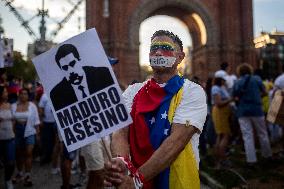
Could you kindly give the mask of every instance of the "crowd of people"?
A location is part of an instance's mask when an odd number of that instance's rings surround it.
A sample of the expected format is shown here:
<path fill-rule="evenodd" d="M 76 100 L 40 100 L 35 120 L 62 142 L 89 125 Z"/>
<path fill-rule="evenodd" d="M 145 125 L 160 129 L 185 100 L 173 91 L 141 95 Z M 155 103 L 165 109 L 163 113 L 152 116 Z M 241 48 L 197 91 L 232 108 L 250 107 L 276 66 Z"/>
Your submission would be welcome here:
<path fill-rule="evenodd" d="M 51 164 L 51 174 L 61 174 L 62 180 L 62 189 L 70 189 L 79 187 L 81 183 L 74 185 L 70 183 L 73 162 L 77 158 L 83 178 L 88 173 L 87 189 L 110 187 L 125 188 L 142 188 L 146 189 L 161 188 L 165 189 L 170 188 L 200 188 L 199 173 L 199 150 L 202 156 L 206 155 L 210 143 L 213 147 L 217 168 L 232 166 L 228 154 L 232 142 L 242 136 L 248 167 L 253 167 L 257 162 L 255 146 L 255 134 L 257 135 L 263 158 L 273 158 L 271 147 L 271 142 L 275 141 L 281 137 L 281 126 L 266 122 L 265 117 L 269 104 L 276 90 L 284 88 L 284 74 L 280 75 L 274 82 L 262 81 L 261 77 L 253 73 L 252 67 L 246 63 L 240 64 L 236 71 L 238 77 L 229 74 L 227 70 L 230 65 L 225 62 L 220 65 L 221 69 L 214 73 L 214 78 L 209 79 L 203 88 L 198 83 L 198 77 L 194 82 L 183 77 L 178 71 L 177 67 L 185 56 L 181 39 L 170 31 L 160 30 L 153 34 L 149 56 L 150 64 L 153 69 L 153 77 L 143 82 L 131 85 L 123 92 L 123 98 L 133 120 L 131 125 L 115 132 L 111 136 L 90 144 L 76 151 L 68 152 L 62 142 L 51 107 L 50 100 L 40 84 L 23 83 L 20 79 L 11 76 L 7 77 L 4 71 L 1 76 L 0 91 L 0 146 L 1 162 L 4 168 L 5 176 L 5 188 L 13 189 L 13 185 L 20 183 L 27 187 L 32 186 L 34 181 L 31 174 L 33 160 L 39 157 L 41 165 Z M 113 158 L 108 160 L 107 154 L 111 153 Z"/>
<path fill-rule="evenodd" d="M 274 81 L 262 77 L 260 70 L 253 70 L 252 66 L 246 63 L 240 64 L 236 70 L 237 76 L 228 73 L 229 65 L 226 61 L 220 65 L 220 70 L 216 71 L 213 78 L 208 80 L 205 87 L 207 93 L 208 113 L 204 131 L 201 137 L 201 145 L 200 147 L 202 155 L 206 156 L 208 144 L 211 144 L 214 150 L 215 162 L 217 168 L 224 167 L 231 167 L 232 163 L 228 152 L 231 148 L 231 144 L 237 142 L 243 145 L 246 157 L 246 168 L 255 168 L 257 164 L 257 160 L 255 143 L 259 142 L 262 156 L 267 161 L 283 157 L 283 149 L 284 143 L 279 151 L 277 156 L 273 156 L 271 148 L 271 143 L 283 140 L 282 126 L 268 122 L 266 118 L 270 104 L 276 91 L 284 89 L 284 73 L 280 74 Z M 283 73 L 284 71 L 284 66 L 282 65 Z"/>

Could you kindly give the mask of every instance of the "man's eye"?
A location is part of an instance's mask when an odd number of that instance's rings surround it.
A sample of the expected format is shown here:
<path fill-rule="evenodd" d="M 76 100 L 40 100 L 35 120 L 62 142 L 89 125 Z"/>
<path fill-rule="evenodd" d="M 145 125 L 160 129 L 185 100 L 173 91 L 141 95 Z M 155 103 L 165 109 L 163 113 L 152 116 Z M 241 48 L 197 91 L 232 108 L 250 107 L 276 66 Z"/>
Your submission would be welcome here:
<path fill-rule="evenodd" d="M 74 67 L 74 66 L 76 62 L 75 60 L 74 60 L 70 62 L 69 65 L 69 66 Z"/>
<path fill-rule="evenodd" d="M 69 70 L 68 69 L 68 65 L 64 65 L 63 67 L 62 65 L 62 69 L 65 71 Z"/>
<path fill-rule="evenodd" d="M 155 51 L 160 48 L 158 47 L 160 46 L 155 45 L 153 46 L 151 46 L 150 51 Z"/>
<path fill-rule="evenodd" d="M 154 45 L 152 46 L 151 46 L 150 50 L 151 52 L 156 51 L 159 49 L 161 49 L 167 51 L 174 51 L 174 48 L 168 45 Z"/>

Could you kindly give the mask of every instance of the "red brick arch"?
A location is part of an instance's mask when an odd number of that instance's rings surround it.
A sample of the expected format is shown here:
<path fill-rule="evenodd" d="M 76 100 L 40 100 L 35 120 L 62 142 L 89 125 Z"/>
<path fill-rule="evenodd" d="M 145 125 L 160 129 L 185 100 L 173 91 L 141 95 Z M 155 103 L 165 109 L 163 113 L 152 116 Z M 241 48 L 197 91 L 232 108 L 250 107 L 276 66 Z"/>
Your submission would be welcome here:
<path fill-rule="evenodd" d="M 139 57 L 139 34 L 140 24 L 146 19 L 155 15 L 166 15 L 176 17 L 186 24 L 191 35 L 193 43 L 193 63 L 192 68 L 193 74 L 205 80 L 210 75 L 219 68 L 220 62 L 225 61 L 229 62 L 234 70 L 238 63 L 245 61 L 254 64 L 253 37 L 252 8 L 252 0 L 225 1 L 223 0 L 131 0 L 115 1 L 109 0 L 109 9 L 110 17 L 104 18 L 102 13 L 104 0 L 87 0 L 86 12 L 87 28 L 96 27 L 100 36 L 107 53 L 120 59 L 120 62 L 115 69 L 119 79 L 127 83 L 140 78 Z M 200 30 L 197 24 L 190 15 L 193 13 L 199 14 L 206 28 L 207 36 L 207 43 L 203 46 L 200 41 Z M 198 65 L 201 61 L 203 65 Z"/>
<path fill-rule="evenodd" d="M 149 0 L 145 0 L 138 6 L 131 16 L 130 20 L 129 29 L 129 36 L 131 47 L 134 48 L 139 44 L 139 31 L 140 25 L 143 21 L 151 16 L 155 15 L 164 14 L 170 16 L 176 17 L 183 21 L 188 26 L 192 36 L 191 28 L 189 24 L 196 24 L 192 21 L 186 22 L 186 16 L 190 16 L 191 13 L 197 13 L 202 19 L 206 26 L 208 38 L 209 40 L 207 44 L 211 45 L 211 46 L 215 44 L 218 39 L 217 32 L 217 28 L 212 17 L 209 11 L 204 7 L 200 1 L 183 1 L 177 2 L 176 0 L 158 1 Z"/>

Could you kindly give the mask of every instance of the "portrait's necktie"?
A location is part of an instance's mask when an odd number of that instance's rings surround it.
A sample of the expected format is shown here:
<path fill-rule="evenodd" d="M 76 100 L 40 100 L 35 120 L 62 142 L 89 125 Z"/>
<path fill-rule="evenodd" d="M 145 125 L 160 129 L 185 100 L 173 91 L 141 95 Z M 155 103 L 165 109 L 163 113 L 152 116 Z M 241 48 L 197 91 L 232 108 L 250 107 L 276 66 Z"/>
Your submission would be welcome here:
<path fill-rule="evenodd" d="M 80 85 L 79 87 L 78 85 L 78 89 L 82 92 L 82 96 L 83 98 L 87 97 L 87 96 L 84 90 L 84 86 Z"/>

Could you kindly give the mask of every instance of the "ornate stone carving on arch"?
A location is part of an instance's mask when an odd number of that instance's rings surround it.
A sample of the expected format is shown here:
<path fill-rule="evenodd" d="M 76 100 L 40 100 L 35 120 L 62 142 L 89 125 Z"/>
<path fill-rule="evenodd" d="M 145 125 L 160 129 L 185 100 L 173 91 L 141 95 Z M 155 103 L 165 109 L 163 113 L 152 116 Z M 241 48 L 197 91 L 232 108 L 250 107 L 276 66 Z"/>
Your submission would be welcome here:
<path fill-rule="evenodd" d="M 215 22 L 207 9 L 200 1 L 196 0 L 187 1 L 173 0 L 145 0 L 139 4 L 136 9 L 132 15 L 130 19 L 129 28 L 129 41 L 131 49 L 138 50 L 139 46 L 139 34 L 140 24 L 152 14 L 157 10 L 166 7 L 176 7 L 189 12 L 195 12 L 200 16 L 204 23 L 206 28 L 207 34 L 207 41 L 206 45 L 210 47 L 216 46 L 219 38 L 218 32 L 218 28 L 216 26 Z"/>

